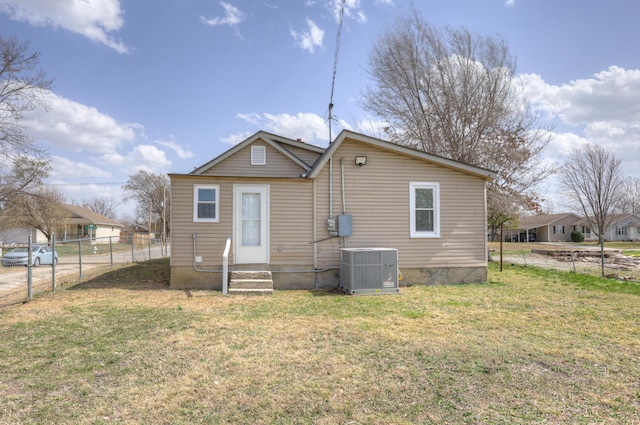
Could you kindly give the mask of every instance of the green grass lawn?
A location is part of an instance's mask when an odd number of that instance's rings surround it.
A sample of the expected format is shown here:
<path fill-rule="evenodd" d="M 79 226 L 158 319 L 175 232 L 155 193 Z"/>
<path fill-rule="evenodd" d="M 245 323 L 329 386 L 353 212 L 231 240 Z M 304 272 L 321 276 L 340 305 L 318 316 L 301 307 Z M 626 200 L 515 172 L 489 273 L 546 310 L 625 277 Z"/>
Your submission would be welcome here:
<path fill-rule="evenodd" d="M 489 284 L 403 288 L 399 295 L 349 296 L 323 291 L 278 291 L 272 296 L 223 296 L 218 292 L 168 290 L 168 260 L 156 260 L 121 268 L 26 304 L 0 310 L 0 423 L 136 424 L 141 423 L 199 424 L 344 424 L 489 423 L 493 424 L 566 423 L 636 423 L 640 417 L 640 285 L 508 265 L 501 274 L 492 263 Z"/>

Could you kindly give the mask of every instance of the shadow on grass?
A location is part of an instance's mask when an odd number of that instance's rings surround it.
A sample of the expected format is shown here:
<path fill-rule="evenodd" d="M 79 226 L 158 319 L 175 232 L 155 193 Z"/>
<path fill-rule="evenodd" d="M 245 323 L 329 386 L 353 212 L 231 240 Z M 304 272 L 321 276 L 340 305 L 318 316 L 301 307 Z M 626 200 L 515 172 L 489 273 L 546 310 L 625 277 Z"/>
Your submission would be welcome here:
<path fill-rule="evenodd" d="M 151 290 L 168 289 L 170 285 L 170 264 L 168 258 L 164 258 L 125 265 L 115 270 L 109 271 L 93 277 L 88 278 L 82 282 L 73 286 L 68 290 L 109 289 Z"/>

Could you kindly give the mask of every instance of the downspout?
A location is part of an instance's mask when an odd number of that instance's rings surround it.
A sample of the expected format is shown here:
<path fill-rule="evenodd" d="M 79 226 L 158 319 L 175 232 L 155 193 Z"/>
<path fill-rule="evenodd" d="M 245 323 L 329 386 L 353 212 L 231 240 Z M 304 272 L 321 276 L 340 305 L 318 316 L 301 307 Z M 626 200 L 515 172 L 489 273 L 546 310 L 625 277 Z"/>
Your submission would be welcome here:
<path fill-rule="evenodd" d="M 345 183 L 345 175 L 343 158 L 341 157 L 340 161 L 341 169 L 341 184 L 342 206 L 342 215 L 346 214 L 346 206 Z M 346 243 L 346 238 L 342 235 L 341 240 L 342 246 L 343 248 L 347 248 Z"/>
<path fill-rule="evenodd" d="M 329 159 L 329 218 L 333 220 L 333 168 L 332 155 Z"/>
<path fill-rule="evenodd" d="M 312 212 L 313 219 L 312 228 L 312 236 L 314 241 L 317 240 L 317 180 L 313 178 L 312 189 L 312 197 L 313 201 Z M 316 271 L 318 267 L 317 260 L 317 247 L 315 243 L 313 245 L 313 267 Z M 314 279 L 314 289 L 317 290 L 319 289 L 319 285 L 317 277 L 319 275 L 315 274 Z"/>
<path fill-rule="evenodd" d="M 345 174 L 344 167 L 343 158 L 340 159 L 341 165 L 341 181 L 342 201 L 342 213 L 346 215 L 346 205 L 345 184 Z"/>

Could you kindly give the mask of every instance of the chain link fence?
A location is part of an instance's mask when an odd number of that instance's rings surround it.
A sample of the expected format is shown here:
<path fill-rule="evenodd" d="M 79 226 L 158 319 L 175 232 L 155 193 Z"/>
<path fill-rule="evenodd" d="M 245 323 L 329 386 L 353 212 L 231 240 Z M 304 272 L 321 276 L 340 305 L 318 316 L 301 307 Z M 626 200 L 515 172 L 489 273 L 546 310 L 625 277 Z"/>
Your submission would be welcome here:
<path fill-rule="evenodd" d="M 28 240 L 23 244 L 4 245 L 0 241 L 0 254 L 3 259 L 0 269 L 0 307 L 30 301 L 36 294 L 47 291 L 56 291 L 56 286 L 80 280 L 85 272 L 99 268 L 107 270 L 117 264 L 137 262 L 168 257 L 170 250 L 170 244 L 164 243 L 159 239 L 144 238 L 127 236 L 56 241 L 54 236 L 52 242 L 35 244 Z M 15 265 L 9 265 L 9 263 L 20 263 Z M 56 256 L 51 255 L 54 249 Z M 32 255 L 29 262 L 29 251 Z M 43 251 L 42 246 L 48 248 Z M 57 261 L 51 259 L 57 257 Z"/>

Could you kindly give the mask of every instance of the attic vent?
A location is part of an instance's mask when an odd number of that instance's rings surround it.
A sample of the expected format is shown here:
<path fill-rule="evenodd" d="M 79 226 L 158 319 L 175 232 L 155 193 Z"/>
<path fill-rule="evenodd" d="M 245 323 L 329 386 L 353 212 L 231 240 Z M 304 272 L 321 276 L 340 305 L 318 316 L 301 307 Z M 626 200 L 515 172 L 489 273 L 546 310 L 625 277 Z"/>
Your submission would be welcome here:
<path fill-rule="evenodd" d="M 252 146 L 251 149 L 251 165 L 266 165 L 266 146 Z"/>

